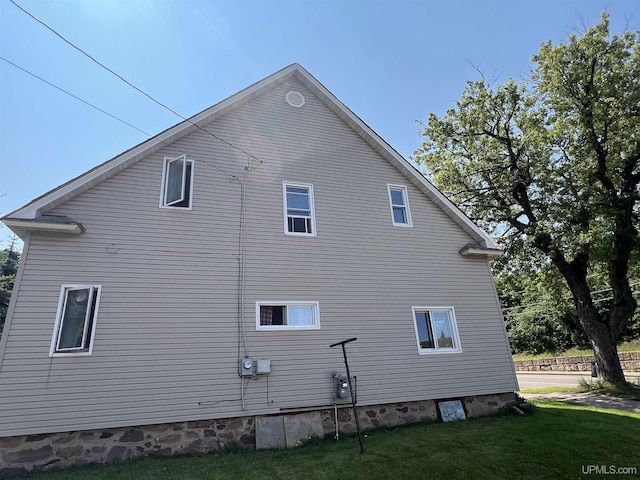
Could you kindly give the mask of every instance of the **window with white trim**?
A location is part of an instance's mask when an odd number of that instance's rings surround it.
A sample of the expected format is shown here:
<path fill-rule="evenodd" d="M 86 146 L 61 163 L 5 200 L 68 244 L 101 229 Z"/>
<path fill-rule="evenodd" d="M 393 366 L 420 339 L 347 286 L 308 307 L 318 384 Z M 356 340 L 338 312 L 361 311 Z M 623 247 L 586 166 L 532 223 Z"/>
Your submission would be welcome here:
<path fill-rule="evenodd" d="M 62 285 L 50 351 L 50 356 L 67 354 L 72 355 L 84 354 L 88 355 L 92 353 L 96 322 L 101 291 L 101 285 Z"/>
<path fill-rule="evenodd" d="M 419 354 L 446 353 L 451 353 L 462 352 L 459 339 L 454 310 L 452 307 L 412 307 L 415 330 L 418 346 Z"/>
<path fill-rule="evenodd" d="M 160 207 L 190 209 L 191 203 L 193 184 L 193 160 L 188 160 L 184 154 L 174 158 L 170 157 L 164 157 L 163 177 L 160 203 Z"/>
<path fill-rule="evenodd" d="M 292 301 L 290 302 L 256 302 L 256 325 L 258 330 L 306 329 L 320 329 L 319 308 L 319 302 L 306 302 Z"/>
<path fill-rule="evenodd" d="M 392 220 L 394 226 L 399 226 L 412 227 L 411 217 L 408 199 L 407 187 L 400 185 L 393 185 L 389 184 L 388 189 Z"/>
<path fill-rule="evenodd" d="M 310 236 L 315 236 L 315 220 L 313 190 L 313 185 L 309 184 L 298 184 L 283 182 L 284 225 L 285 234 L 291 235 Z"/>

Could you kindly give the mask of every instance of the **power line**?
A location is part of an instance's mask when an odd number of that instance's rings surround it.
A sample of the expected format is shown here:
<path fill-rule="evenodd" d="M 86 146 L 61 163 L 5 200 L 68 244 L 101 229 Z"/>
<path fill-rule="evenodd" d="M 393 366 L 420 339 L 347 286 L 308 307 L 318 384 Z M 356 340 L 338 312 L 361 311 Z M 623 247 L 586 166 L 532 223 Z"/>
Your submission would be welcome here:
<path fill-rule="evenodd" d="M 1 60 L 9 64 L 27 74 L 70 96 L 75 99 L 106 115 L 150 137 L 153 136 L 152 135 L 137 127 L 114 115 L 81 98 L 58 86 L 16 64 L 5 58 L 0 56 L 0 60 Z"/>
<path fill-rule="evenodd" d="M 523 306 L 522 307 L 523 310 L 519 312 L 506 312 L 507 308 L 502 310 L 504 318 L 505 317 L 513 318 L 525 315 L 530 315 L 540 313 L 546 313 L 550 312 L 555 311 L 552 307 L 545 308 L 541 308 L 530 310 L 524 310 L 529 306 L 541 305 L 542 303 L 531 304 Z M 591 301 L 594 304 L 596 304 L 615 299 L 613 297 L 608 297 Z M 632 290 L 632 296 L 640 295 L 640 290 Z M 519 308 L 517 307 L 510 307 L 513 308 Z"/>
<path fill-rule="evenodd" d="M 153 135 L 110 113 L 58 86 L 36 74 L 16 64 L 5 58 L 0 56 L 0 59 L 27 74 L 60 91 L 94 109 L 146 135 L 153 139 Z M 207 165 L 229 176 L 233 179 L 237 179 L 237 176 L 230 173 L 215 165 L 210 162 L 200 159 L 177 148 L 173 144 L 161 139 L 157 139 L 162 143 L 181 154 L 183 154 L 190 158 Z"/>
<path fill-rule="evenodd" d="M 140 88 L 130 82 L 113 70 L 102 63 L 59 33 L 43 21 L 39 19 L 13 0 L 8 0 L 15 6 L 23 12 L 46 28 L 70 46 L 87 57 L 102 68 L 106 70 L 118 78 L 123 82 L 143 95 L 152 101 L 170 112 L 216 139 L 237 150 L 248 156 L 249 158 L 257 160 L 257 157 L 247 152 L 243 149 L 234 145 L 228 141 L 201 127 L 153 97 Z"/>
<path fill-rule="evenodd" d="M 503 308 L 502 311 L 504 312 L 516 309 L 525 309 L 532 306 L 542 305 L 546 303 L 543 301 L 538 301 L 538 302 L 516 305 L 509 307 Z M 591 292 L 592 296 L 596 294 L 607 292 L 611 292 L 614 288 L 610 287 L 607 288 Z M 593 302 L 596 303 L 606 300 L 614 299 L 613 297 L 609 297 L 605 299 L 601 298 L 599 299 L 594 299 Z M 567 300 L 571 300 L 572 296 L 569 294 L 563 296 L 562 299 Z M 640 282 L 633 283 L 629 283 L 629 287 L 635 287 L 640 285 Z M 523 293 L 526 291 L 522 290 L 522 291 L 514 293 Z"/>

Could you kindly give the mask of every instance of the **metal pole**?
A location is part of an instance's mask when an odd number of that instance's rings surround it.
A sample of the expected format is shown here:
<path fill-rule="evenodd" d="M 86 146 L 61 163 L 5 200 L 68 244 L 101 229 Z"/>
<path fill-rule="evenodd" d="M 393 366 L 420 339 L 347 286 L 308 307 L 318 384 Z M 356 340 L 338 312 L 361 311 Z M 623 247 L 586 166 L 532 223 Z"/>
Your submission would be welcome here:
<path fill-rule="evenodd" d="M 354 395 L 354 391 L 351 383 L 351 379 L 346 352 L 345 344 L 356 340 L 358 338 L 355 337 L 330 345 L 330 349 L 338 345 L 341 345 L 344 359 L 347 377 L 348 382 L 350 391 L 357 432 L 359 441 L 360 449 L 360 453 L 362 454 L 365 452 L 364 447 L 363 440 L 360 428 Z"/>

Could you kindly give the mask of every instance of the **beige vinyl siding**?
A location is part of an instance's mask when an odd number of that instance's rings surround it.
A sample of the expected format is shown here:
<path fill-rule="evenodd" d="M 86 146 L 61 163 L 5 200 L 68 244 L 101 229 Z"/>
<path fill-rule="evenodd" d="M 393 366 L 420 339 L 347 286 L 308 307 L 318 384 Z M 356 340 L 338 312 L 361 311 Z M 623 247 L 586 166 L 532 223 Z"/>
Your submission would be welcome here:
<path fill-rule="evenodd" d="M 292 78 L 206 126 L 208 130 L 256 156 L 246 172 L 247 156 L 199 130 L 133 165 L 49 213 L 70 216 L 84 225 L 87 232 L 77 237 L 32 235 L 0 371 L 0 436 L 271 413 L 286 409 L 334 404 L 331 371 L 344 372 L 341 350 L 328 348 L 330 344 L 354 336 L 359 340 L 347 346 L 351 370 L 357 378 L 360 405 L 513 391 L 517 386 L 487 261 L 459 256 L 458 250 L 472 239 L 299 82 Z M 92 356 L 50 358 L 48 354 L 61 285 L 71 283 L 103 285 Z M 454 306 L 462 349 L 460 354 L 418 356 L 411 306 Z M 245 356 L 238 328 L 238 236 L 241 190 L 239 182 L 246 175 L 245 325 L 249 356 L 272 360 L 272 374 L 245 382 L 245 410 L 241 403 L 241 381 L 237 375 L 238 355 Z M 255 331 L 255 301 L 318 301 L 321 326 L 320 330 Z M 158 208 L 164 158 L 184 152 L 195 162 L 192 210 Z M 299 237 L 284 235 L 282 181 L 313 184 L 317 237 Z M 406 185 L 414 228 L 392 227 L 387 184 Z M 304 108 L 290 108 L 283 99 L 288 90 L 297 90 L 307 98 Z"/>

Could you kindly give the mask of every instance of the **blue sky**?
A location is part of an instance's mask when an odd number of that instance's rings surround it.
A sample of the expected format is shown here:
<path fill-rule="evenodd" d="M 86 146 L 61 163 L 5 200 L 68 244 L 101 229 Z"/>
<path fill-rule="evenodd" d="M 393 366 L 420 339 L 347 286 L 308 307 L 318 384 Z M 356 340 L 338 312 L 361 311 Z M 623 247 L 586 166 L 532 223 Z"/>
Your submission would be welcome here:
<path fill-rule="evenodd" d="M 135 85 L 187 118 L 293 62 L 297 61 L 407 159 L 420 144 L 418 120 L 424 120 L 430 112 L 442 115 L 459 97 L 467 80 L 479 79 L 475 64 L 491 79 L 523 78 L 530 70 L 530 58 L 547 39 L 556 44 L 586 26 L 597 23 L 603 10 L 609 11 L 614 31 L 640 25 L 640 3 L 636 0 L 540 0 L 534 1 L 378 0 L 14 0 L 24 8 Z M 149 137 L 83 104 L 0 60 L 0 217 Z M 0 56 L 153 135 L 180 121 L 178 117 L 161 108 L 95 64 L 17 8 L 8 0 L 0 0 Z M 0 229 L 0 247 L 7 245 L 8 229 Z"/>

